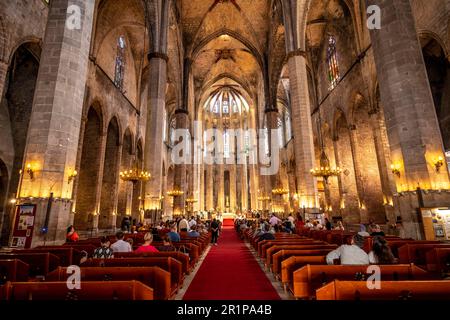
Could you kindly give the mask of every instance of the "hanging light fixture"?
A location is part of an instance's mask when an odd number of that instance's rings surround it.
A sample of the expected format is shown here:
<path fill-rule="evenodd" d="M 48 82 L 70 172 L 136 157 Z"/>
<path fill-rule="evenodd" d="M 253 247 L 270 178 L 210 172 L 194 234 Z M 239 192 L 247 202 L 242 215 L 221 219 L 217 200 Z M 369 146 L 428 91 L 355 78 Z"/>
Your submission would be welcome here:
<path fill-rule="evenodd" d="M 135 183 L 139 182 L 140 181 L 144 182 L 150 180 L 151 176 L 151 174 L 147 171 L 143 170 L 139 170 L 137 161 L 135 161 L 135 167 L 132 169 L 127 170 L 123 171 L 120 172 L 120 178 L 124 181 Z"/>
<path fill-rule="evenodd" d="M 332 176 L 337 176 L 343 171 L 338 167 L 334 168 L 330 166 L 329 160 L 326 154 L 323 139 L 321 129 L 321 121 L 320 110 L 319 108 L 318 130 L 318 134 L 321 147 L 320 163 L 320 167 L 312 168 L 310 171 L 311 174 L 316 177 L 321 177 L 326 184 L 328 183 L 328 178 Z"/>

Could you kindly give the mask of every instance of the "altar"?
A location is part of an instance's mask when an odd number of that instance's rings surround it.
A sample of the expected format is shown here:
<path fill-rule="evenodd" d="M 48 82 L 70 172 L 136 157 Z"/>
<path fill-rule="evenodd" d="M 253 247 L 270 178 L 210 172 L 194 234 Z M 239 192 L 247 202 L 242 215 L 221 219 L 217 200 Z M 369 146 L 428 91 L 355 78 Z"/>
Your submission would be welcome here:
<path fill-rule="evenodd" d="M 221 218 L 223 227 L 224 226 L 234 226 L 234 222 L 236 217 L 236 214 L 232 213 L 222 213 L 222 217 Z"/>

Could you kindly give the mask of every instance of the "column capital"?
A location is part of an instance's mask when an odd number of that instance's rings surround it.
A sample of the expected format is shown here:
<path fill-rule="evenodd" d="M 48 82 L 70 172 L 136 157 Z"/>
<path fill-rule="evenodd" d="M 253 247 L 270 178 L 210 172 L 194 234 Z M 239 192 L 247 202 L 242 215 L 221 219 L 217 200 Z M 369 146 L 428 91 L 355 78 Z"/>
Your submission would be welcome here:
<path fill-rule="evenodd" d="M 307 52 L 304 50 L 300 49 L 296 49 L 288 53 L 286 57 L 286 60 L 288 60 L 293 57 L 296 56 L 301 56 L 305 58 L 307 57 Z"/>
<path fill-rule="evenodd" d="M 152 59 L 161 59 L 166 61 L 167 63 L 169 59 L 169 58 L 167 54 L 160 52 L 150 52 L 147 57 L 149 61 Z"/>

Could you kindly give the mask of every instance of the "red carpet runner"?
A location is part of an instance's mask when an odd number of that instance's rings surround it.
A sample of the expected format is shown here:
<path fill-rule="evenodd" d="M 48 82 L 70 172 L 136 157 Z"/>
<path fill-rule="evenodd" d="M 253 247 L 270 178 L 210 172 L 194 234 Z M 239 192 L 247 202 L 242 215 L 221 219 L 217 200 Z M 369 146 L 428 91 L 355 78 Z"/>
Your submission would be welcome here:
<path fill-rule="evenodd" d="M 224 227 L 218 242 L 218 246 L 213 246 L 206 257 L 184 296 L 183 300 L 280 300 L 279 296 L 274 288 L 243 241 L 238 236 L 233 227 Z"/>

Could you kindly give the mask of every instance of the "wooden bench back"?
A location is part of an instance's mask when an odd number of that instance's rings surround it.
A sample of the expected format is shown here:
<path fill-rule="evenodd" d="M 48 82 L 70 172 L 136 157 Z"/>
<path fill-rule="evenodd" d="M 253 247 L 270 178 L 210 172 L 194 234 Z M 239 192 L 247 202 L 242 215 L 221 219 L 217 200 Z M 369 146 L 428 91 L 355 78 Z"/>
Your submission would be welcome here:
<path fill-rule="evenodd" d="M 326 265 L 326 255 L 319 255 L 315 256 L 292 256 L 282 261 L 281 266 L 281 280 L 283 284 L 288 284 L 292 282 L 294 272 L 304 266 L 308 264 L 313 264 Z"/>
<path fill-rule="evenodd" d="M 81 266 L 83 267 L 158 267 L 170 273 L 171 277 L 171 281 L 172 285 L 177 287 L 181 286 L 184 278 L 183 273 L 183 267 L 181 262 L 173 258 L 169 257 L 154 257 L 152 258 L 149 257 L 145 258 L 128 258 L 100 259 L 91 259 Z"/>
<path fill-rule="evenodd" d="M 17 282 L 28 281 L 29 275 L 29 265 L 20 260 L 16 259 L 7 259 L 5 260 L 0 260 L 0 285 L 4 284 L 8 281 Z"/>
<path fill-rule="evenodd" d="M 319 256 L 326 255 L 335 248 L 324 248 L 322 249 L 283 249 L 275 253 L 272 257 L 271 267 L 274 274 L 279 274 L 281 271 L 281 267 L 282 261 L 292 256 Z"/>
<path fill-rule="evenodd" d="M 450 248 L 442 248 L 434 248 L 426 253 L 426 264 L 427 270 L 433 272 L 446 273 L 450 273 Z"/>
<path fill-rule="evenodd" d="M 53 254 L 59 258 L 61 266 L 67 266 L 79 263 L 81 258 L 81 252 L 73 247 L 65 246 L 41 246 L 31 249 L 25 249 L 13 250 L 13 253 L 45 253 L 47 252 Z"/>
<path fill-rule="evenodd" d="M 81 267 L 81 281 L 125 281 L 136 280 L 153 289 L 155 300 L 168 300 L 171 296 L 171 282 L 170 273 L 158 267 Z M 69 274 L 67 274 L 67 267 L 60 267 L 47 275 L 46 281 L 56 282 L 63 281 L 67 281 Z"/>
<path fill-rule="evenodd" d="M 279 245 L 271 246 L 266 252 L 266 256 L 265 261 L 266 265 L 271 265 L 273 262 L 273 256 L 277 253 L 282 250 L 312 250 L 329 249 L 329 251 L 328 252 L 333 250 L 337 248 L 337 246 L 335 245 L 323 244 L 319 245 Z"/>
<path fill-rule="evenodd" d="M 261 258 L 265 258 L 266 256 L 267 251 L 271 246 L 278 245 L 286 245 L 290 244 L 295 245 L 322 245 L 327 244 L 321 241 L 313 240 L 292 240 L 288 241 L 274 240 L 264 240 L 267 242 L 259 244 L 258 245 L 258 253 Z"/>
<path fill-rule="evenodd" d="M 57 256 L 47 252 L 19 253 L 4 253 L 0 254 L 0 260 L 9 259 L 17 259 L 23 261 L 29 265 L 29 276 L 32 277 L 41 276 L 45 276 L 51 271 L 57 268 L 60 264 L 60 260 Z"/>
<path fill-rule="evenodd" d="M 69 290 L 66 282 L 9 282 L 0 289 L 0 300 L 8 300 L 12 301 L 17 300 L 153 300 L 154 295 L 152 289 L 138 281 L 115 281 L 107 282 L 103 281 L 83 282 L 80 290 Z"/>
<path fill-rule="evenodd" d="M 182 263 L 183 273 L 185 274 L 189 274 L 191 267 L 190 263 L 189 256 L 179 252 L 159 252 L 155 253 L 151 252 L 147 253 L 136 253 L 130 252 L 132 253 L 115 253 L 114 256 L 116 258 L 146 258 L 167 257 L 171 257 L 181 262 Z"/>
<path fill-rule="evenodd" d="M 307 265 L 295 271 L 293 277 L 293 293 L 295 297 L 300 299 L 311 298 L 315 296 L 315 290 L 332 281 L 337 280 L 353 281 L 359 279 L 363 281 L 362 274 L 366 280 L 372 273 L 368 274 L 368 266 L 353 266 L 331 265 Z M 381 279 L 384 281 L 421 280 L 438 280 L 433 275 L 422 269 L 416 266 L 408 264 L 403 265 L 379 265 L 381 273 Z"/>
<path fill-rule="evenodd" d="M 381 281 L 381 288 L 376 290 L 369 289 L 365 281 L 342 281 L 336 280 L 315 291 L 317 300 L 450 300 L 450 281 Z"/>
<path fill-rule="evenodd" d="M 434 248 L 450 248 L 450 244 L 442 244 L 444 243 L 436 244 L 424 244 L 408 243 L 398 248 L 399 263 L 413 263 L 417 265 L 421 265 L 426 266 L 426 252 L 431 250 Z"/>

